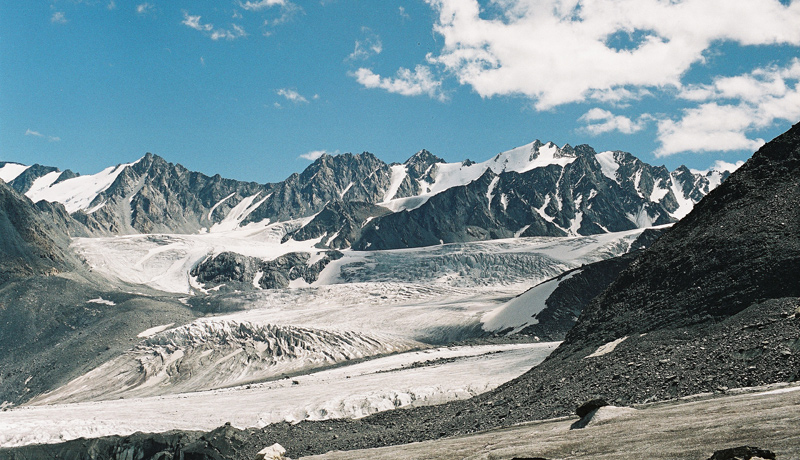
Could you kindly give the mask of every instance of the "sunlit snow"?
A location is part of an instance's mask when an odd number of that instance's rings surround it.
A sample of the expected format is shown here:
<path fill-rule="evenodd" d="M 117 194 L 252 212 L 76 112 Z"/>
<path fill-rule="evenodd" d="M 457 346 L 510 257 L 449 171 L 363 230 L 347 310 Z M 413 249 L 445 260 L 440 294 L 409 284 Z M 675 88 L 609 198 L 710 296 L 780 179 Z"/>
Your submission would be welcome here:
<path fill-rule="evenodd" d="M 12 181 L 30 167 L 25 165 L 14 163 L 8 163 L 0 167 L 0 179 L 7 183 Z"/>

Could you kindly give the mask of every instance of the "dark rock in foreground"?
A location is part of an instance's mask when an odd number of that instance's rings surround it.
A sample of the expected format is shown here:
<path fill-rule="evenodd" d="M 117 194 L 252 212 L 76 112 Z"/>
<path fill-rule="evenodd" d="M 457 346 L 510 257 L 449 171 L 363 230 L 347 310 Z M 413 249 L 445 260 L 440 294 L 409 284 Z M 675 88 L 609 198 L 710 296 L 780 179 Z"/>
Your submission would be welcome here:
<path fill-rule="evenodd" d="M 755 447 L 745 446 L 716 451 L 708 460 L 749 460 L 754 459 L 775 460 L 776 456 L 773 452 Z"/>

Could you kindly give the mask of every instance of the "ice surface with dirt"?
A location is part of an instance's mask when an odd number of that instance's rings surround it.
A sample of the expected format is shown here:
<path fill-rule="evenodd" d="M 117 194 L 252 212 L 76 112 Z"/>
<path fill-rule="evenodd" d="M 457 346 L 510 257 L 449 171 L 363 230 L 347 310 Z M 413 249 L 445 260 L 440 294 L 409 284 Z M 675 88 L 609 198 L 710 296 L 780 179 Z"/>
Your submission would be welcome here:
<path fill-rule="evenodd" d="M 160 432 L 172 429 L 209 430 L 229 422 L 238 427 L 257 427 L 283 421 L 322 420 L 332 418 L 358 418 L 380 411 L 410 406 L 434 404 L 471 397 L 494 388 L 518 376 L 542 361 L 559 344 L 553 343 L 443 347 L 403 353 L 284 379 L 224 389 L 150 397 L 39 406 L 23 406 L 0 412 L 0 446 L 4 447 L 40 443 L 52 443 L 82 437 L 93 437 L 117 434 L 126 435 L 137 431 Z"/>

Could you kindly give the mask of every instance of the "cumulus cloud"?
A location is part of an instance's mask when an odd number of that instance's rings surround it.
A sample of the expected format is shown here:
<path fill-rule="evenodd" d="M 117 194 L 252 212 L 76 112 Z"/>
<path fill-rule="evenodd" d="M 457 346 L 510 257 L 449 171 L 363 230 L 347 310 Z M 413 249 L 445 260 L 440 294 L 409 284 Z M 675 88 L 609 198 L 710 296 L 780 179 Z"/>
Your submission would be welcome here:
<path fill-rule="evenodd" d="M 605 133 L 617 131 L 624 134 L 630 134 L 643 130 L 647 122 L 653 118 L 648 114 L 642 115 L 635 121 L 627 117 L 619 115 L 615 115 L 610 111 L 599 108 L 592 108 L 578 119 L 588 124 L 581 129 L 592 135 L 597 135 Z"/>
<path fill-rule="evenodd" d="M 308 99 L 303 96 L 293 89 L 284 88 L 277 90 L 277 94 L 287 99 L 287 100 L 296 104 L 304 103 L 305 104 L 309 103 Z"/>
<path fill-rule="evenodd" d="M 717 77 L 710 85 L 697 85 L 684 88 L 680 95 L 684 99 L 700 103 L 698 106 L 684 109 L 679 120 L 663 119 L 658 122 L 658 139 L 661 145 L 656 152 L 657 157 L 688 151 L 716 151 L 755 150 L 764 144 L 764 140 L 747 135 L 752 132 L 768 127 L 779 121 L 796 122 L 800 117 L 800 59 L 795 58 L 787 67 L 772 66 L 757 69 L 747 74 L 729 77 Z"/>
<path fill-rule="evenodd" d="M 25 136 L 32 136 L 46 139 L 50 142 L 57 142 L 61 141 L 61 138 L 56 136 L 50 136 L 42 134 L 42 133 L 28 128 L 25 133 Z"/>
<path fill-rule="evenodd" d="M 356 79 L 358 83 L 368 88 L 380 88 L 389 92 L 409 96 L 427 95 L 432 98 L 443 101 L 447 98 L 441 90 L 441 81 L 437 80 L 432 73 L 428 66 L 418 65 L 413 72 L 405 68 L 401 68 L 397 73 L 397 78 L 382 77 L 371 70 L 367 68 L 359 68 L 353 75 Z"/>
<path fill-rule="evenodd" d="M 383 45 L 378 35 L 371 31 L 371 29 L 365 27 L 361 29 L 364 34 L 364 38 L 355 42 L 354 51 L 349 55 L 347 59 L 352 60 L 363 60 L 375 55 L 380 54 L 383 50 Z"/>
<path fill-rule="evenodd" d="M 65 12 L 54 12 L 50 19 L 51 23 L 58 24 L 64 24 L 68 22 L 68 21 L 65 16 Z"/>
<path fill-rule="evenodd" d="M 207 36 L 216 41 L 222 39 L 229 40 L 233 40 L 238 38 L 247 36 L 247 34 L 241 26 L 234 24 L 231 25 L 232 29 L 227 29 L 215 28 L 212 23 L 201 23 L 201 16 L 193 16 L 184 11 L 184 19 L 181 23 L 193 29 L 206 33 Z"/>
<path fill-rule="evenodd" d="M 800 2 L 795 1 L 786 6 L 780 0 L 616 0 L 594 1 L 566 0 L 494 0 L 486 10 L 475 0 L 426 0 L 439 15 L 434 31 L 444 38 L 444 46 L 438 55 L 428 55 L 428 61 L 442 66 L 483 97 L 506 95 L 523 95 L 533 100 L 536 108 L 542 110 L 573 102 L 582 102 L 593 96 L 636 97 L 640 88 L 680 87 L 682 76 L 693 64 L 704 61 L 703 53 L 715 42 L 731 41 L 743 45 L 800 44 Z M 743 26 L 742 18 L 747 18 L 747 25 Z"/>
<path fill-rule="evenodd" d="M 299 158 L 314 161 L 326 154 L 329 155 L 335 155 L 339 153 L 338 151 L 334 152 L 330 152 L 326 150 L 314 150 L 316 151 L 311 151 L 304 154 L 299 155 Z"/>

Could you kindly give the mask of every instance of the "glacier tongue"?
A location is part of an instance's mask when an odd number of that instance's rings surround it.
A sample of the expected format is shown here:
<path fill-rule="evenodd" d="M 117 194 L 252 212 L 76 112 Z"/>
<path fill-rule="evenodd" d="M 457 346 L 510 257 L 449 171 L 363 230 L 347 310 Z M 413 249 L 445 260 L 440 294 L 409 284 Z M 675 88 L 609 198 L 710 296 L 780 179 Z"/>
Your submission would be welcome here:
<path fill-rule="evenodd" d="M 206 390 L 254 382 L 361 358 L 407 350 L 422 346 L 420 343 L 384 334 L 365 334 L 346 331 L 340 332 L 289 326 L 277 326 L 222 319 L 196 320 L 188 325 L 167 330 L 148 337 L 131 350 L 48 394 L 34 399 L 31 404 L 46 404 L 160 395 L 172 393 Z"/>
<path fill-rule="evenodd" d="M 78 438 L 130 434 L 137 431 L 162 432 L 173 429 L 210 430 L 229 422 L 239 428 L 263 426 L 283 421 L 318 420 L 343 417 L 357 418 L 383 410 L 401 407 L 433 404 L 469 397 L 492 389 L 518 376 L 542 361 L 559 344 L 555 343 L 542 343 L 439 348 L 396 354 L 372 360 L 285 379 L 224 389 L 141 398 L 131 398 L 92 402 L 22 407 L 0 413 L 0 448 L 38 443 L 55 443 Z"/>

